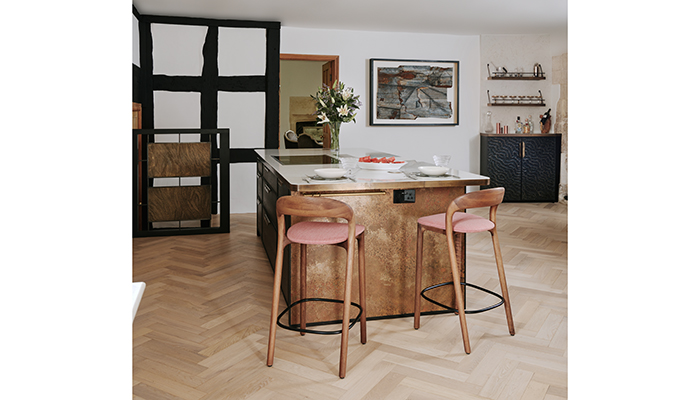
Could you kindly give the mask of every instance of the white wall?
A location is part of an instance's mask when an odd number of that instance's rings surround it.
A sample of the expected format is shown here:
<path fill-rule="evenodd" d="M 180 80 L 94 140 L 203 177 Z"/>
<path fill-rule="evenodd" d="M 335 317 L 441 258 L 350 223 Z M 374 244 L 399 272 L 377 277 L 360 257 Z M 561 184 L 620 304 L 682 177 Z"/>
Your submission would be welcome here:
<path fill-rule="evenodd" d="M 451 154 L 453 168 L 478 172 L 479 82 L 479 36 L 434 35 L 407 33 L 391 33 L 356 31 L 306 29 L 281 27 L 281 53 L 339 55 L 339 79 L 353 88 L 363 104 L 356 123 L 347 123 L 342 125 L 340 137 L 341 150 L 345 147 L 365 147 L 397 154 L 407 158 L 429 161 L 435 153 Z M 420 60 L 455 60 L 460 61 L 459 126 L 430 127 L 404 126 L 399 127 L 369 126 L 369 58 L 411 59 Z"/>

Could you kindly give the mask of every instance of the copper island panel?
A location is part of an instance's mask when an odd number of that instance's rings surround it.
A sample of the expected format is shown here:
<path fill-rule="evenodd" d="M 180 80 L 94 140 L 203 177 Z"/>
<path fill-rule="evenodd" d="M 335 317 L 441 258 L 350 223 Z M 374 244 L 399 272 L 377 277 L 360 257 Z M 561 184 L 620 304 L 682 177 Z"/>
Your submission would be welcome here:
<path fill-rule="evenodd" d="M 324 195 L 347 203 L 354 209 L 357 223 L 365 226 L 366 287 L 367 317 L 393 316 L 413 313 L 414 301 L 417 219 L 422 216 L 444 212 L 451 200 L 465 193 L 465 187 L 416 188 L 416 203 L 393 204 L 393 190 L 385 190 L 385 194 L 347 196 L 328 193 Z M 308 246 L 307 269 L 307 298 L 313 297 L 343 299 L 346 251 L 338 246 Z M 446 236 L 427 231 L 424 235 L 424 260 L 423 287 L 451 280 Z M 307 322 L 340 320 L 342 316 L 342 305 L 323 303 L 307 306 Z M 291 301 L 299 300 L 299 245 L 291 245 Z M 432 292 L 431 297 L 444 304 L 453 304 L 453 294 L 451 286 Z M 357 271 L 357 250 L 355 250 L 353 278 L 353 302 L 359 303 Z M 422 299 L 422 311 L 434 311 L 442 309 Z M 298 306 L 292 310 L 292 323 L 298 323 Z M 298 192 L 291 192 L 295 196 L 304 195 Z"/>

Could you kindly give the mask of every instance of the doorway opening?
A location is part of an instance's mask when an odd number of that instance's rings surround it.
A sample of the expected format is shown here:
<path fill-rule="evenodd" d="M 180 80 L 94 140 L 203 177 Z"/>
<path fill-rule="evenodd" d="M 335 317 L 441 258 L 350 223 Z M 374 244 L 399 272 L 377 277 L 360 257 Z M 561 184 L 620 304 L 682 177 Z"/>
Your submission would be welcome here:
<path fill-rule="evenodd" d="M 285 140 L 285 132 L 293 131 L 293 137 L 297 138 L 301 135 L 315 137 L 318 144 L 312 143 L 312 145 L 329 149 L 330 139 L 330 131 L 328 125 L 324 125 L 322 132 L 316 122 L 315 104 L 311 97 L 323 84 L 332 85 L 334 81 L 338 79 L 339 63 L 339 55 L 284 54 L 280 54 L 280 149 L 298 146 L 298 143 L 290 143 L 289 139 Z"/>

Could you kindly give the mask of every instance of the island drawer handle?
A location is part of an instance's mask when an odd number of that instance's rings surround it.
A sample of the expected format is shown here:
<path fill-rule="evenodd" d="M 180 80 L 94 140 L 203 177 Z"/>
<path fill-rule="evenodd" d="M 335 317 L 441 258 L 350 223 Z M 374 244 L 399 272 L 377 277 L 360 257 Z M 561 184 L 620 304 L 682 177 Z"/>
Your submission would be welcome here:
<path fill-rule="evenodd" d="M 312 197 L 329 197 L 352 196 L 363 196 L 382 195 L 386 195 L 386 191 L 367 191 L 363 192 L 357 192 L 335 193 L 304 193 L 303 196 Z"/>

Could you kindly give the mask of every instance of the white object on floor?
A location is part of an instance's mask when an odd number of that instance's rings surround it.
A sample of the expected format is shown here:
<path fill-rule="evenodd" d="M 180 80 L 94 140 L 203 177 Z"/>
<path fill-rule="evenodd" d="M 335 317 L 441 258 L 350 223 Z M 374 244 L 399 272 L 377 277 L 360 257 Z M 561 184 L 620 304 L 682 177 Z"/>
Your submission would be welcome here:
<path fill-rule="evenodd" d="M 143 295 L 146 285 L 144 282 L 132 282 L 132 292 L 133 310 L 132 323 L 136 315 L 137 310 Z"/>

